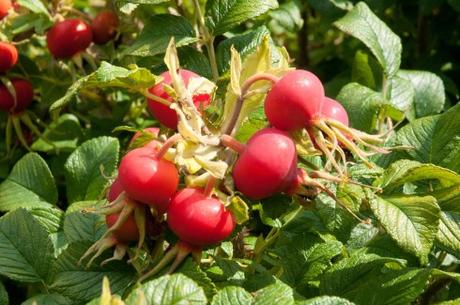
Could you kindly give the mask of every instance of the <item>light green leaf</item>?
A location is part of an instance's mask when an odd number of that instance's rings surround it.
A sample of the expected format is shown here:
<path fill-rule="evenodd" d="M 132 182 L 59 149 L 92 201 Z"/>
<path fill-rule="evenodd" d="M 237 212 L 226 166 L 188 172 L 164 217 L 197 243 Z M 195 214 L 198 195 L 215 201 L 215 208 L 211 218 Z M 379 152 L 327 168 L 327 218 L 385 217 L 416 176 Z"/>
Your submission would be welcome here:
<path fill-rule="evenodd" d="M 119 144 L 117 138 L 105 137 L 98 137 L 85 142 L 70 155 L 65 164 L 65 174 L 67 186 L 67 195 L 70 203 L 85 200 L 94 200 L 100 198 L 103 193 L 108 182 L 108 176 L 112 176 L 117 168 L 119 149 Z"/>
<path fill-rule="evenodd" d="M 34 13 L 39 14 L 43 14 L 47 16 L 49 16 L 49 13 L 42 1 L 38 0 L 17 0 L 18 4 L 22 7 L 24 7 L 28 9 Z"/>
<path fill-rule="evenodd" d="M 165 14 L 163 15 L 153 15 L 146 23 L 144 28 L 132 45 L 121 52 L 120 56 L 139 56 L 143 57 L 154 56 L 165 52 L 172 37 L 174 37 L 176 43 L 176 47 L 184 46 L 197 41 L 196 35 L 193 27 L 186 18 L 179 16 Z"/>
<path fill-rule="evenodd" d="M 378 181 L 379 186 L 384 189 L 384 192 L 388 194 L 393 192 L 407 183 L 415 182 L 425 180 L 438 180 L 443 187 L 451 186 L 456 184 L 460 184 L 460 175 L 447 169 L 431 164 L 421 163 L 416 161 L 406 160 L 399 160 L 391 165 L 384 173 Z"/>
<path fill-rule="evenodd" d="M 68 89 L 65 95 L 53 103 L 50 107 L 50 111 L 55 111 L 63 107 L 72 101 L 73 98 L 77 95 L 79 91 L 90 77 L 90 75 L 83 77 L 76 80 Z"/>
<path fill-rule="evenodd" d="M 275 304 L 280 305 L 294 305 L 294 301 L 293 292 L 292 288 L 285 284 L 280 281 L 277 282 L 257 291 L 254 298 L 252 305 L 271 305 Z"/>
<path fill-rule="evenodd" d="M 428 262 L 428 255 L 431 249 L 438 230 L 440 215 L 440 209 L 434 197 L 430 196 L 406 196 L 402 195 L 387 197 L 379 197 L 374 195 L 369 197 L 369 206 L 382 225 L 393 239 L 403 248 L 417 256 L 423 265 Z"/>
<path fill-rule="evenodd" d="M 74 304 L 71 299 L 65 297 L 59 294 L 53 293 L 51 294 L 42 294 L 36 295 L 28 299 L 20 305 L 70 305 Z"/>
<path fill-rule="evenodd" d="M 214 283 L 195 261 L 190 257 L 188 257 L 175 272 L 180 273 L 192 280 L 196 283 L 201 287 L 202 287 L 204 291 L 207 298 L 211 300 L 217 291 L 216 286 Z"/>
<path fill-rule="evenodd" d="M 174 274 L 172 275 L 166 275 L 146 283 L 132 292 L 128 297 L 127 304 L 134 304 L 134 300 L 138 299 L 138 295 L 143 294 L 148 305 L 172 305 L 176 304 L 199 305 L 203 305 L 207 304 L 207 300 L 202 288 L 193 281 L 182 274 Z"/>
<path fill-rule="evenodd" d="M 351 10 L 345 16 L 334 23 L 339 29 L 351 35 L 360 40 L 369 48 L 383 68 L 387 76 L 391 77 L 398 72 L 401 61 L 401 57 L 402 47 L 400 39 L 389 27 L 374 14 L 364 2 L 360 2 Z"/>
<path fill-rule="evenodd" d="M 404 145 L 414 148 L 402 153 L 394 153 L 390 156 L 398 159 L 403 158 L 410 158 L 425 163 L 432 163 L 460 173 L 460 120 L 458 119 L 460 115 L 460 105 L 456 105 L 441 115 L 426 117 L 418 119 L 403 127 L 397 132 L 396 145 Z M 390 161 L 394 162 L 394 159 Z"/>
<path fill-rule="evenodd" d="M 242 59 L 253 52 L 259 47 L 263 40 L 265 36 L 270 35 L 269 30 L 264 26 L 260 26 L 260 27 L 245 33 L 234 36 L 221 42 L 218 46 L 216 52 L 218 68 L 221 75 L 222 74 L 228 71 L 230 67 L 231 52 L 230 50 L 232 46 L 239 52 Z"/>
<path fill-rule="evenodd" d="M 280 5 L 278 8 L 269 12 L 269 15 L 271 18 L 269 25 L 275 35 L 278 34 L 285 34 L 286 31 L 294 33 L 302 28 L 304 21 L 302 18 L 302 4 L 297 1 L 290 1 Z"/>
<path fill-rule="evenodd" d="M 354 303 L 342 298 L 330 296 L 322 296 L 304 301 L 297 302 L 296 305 L 354 305 Z"/>
<path fill-rule="evenodd" d="M 425 71 L 405 70 L 398 71 L 398 76 L 407 80 L 411 83 L 415 91 L 414 101 L 415 115 L 418 118 L 439 113 L 443 109 L 446 98 L 444 85 L 442 79 L 433 73 Z"/>
<path fill-rule="evenodd" d="M 251 294 L 240 287 L 232 286 L 227 286 L 221 290 L 216 294 L 212 300 L 211 305 L 242 305 L 251 304 L 252 298 Z"/>
<path fill-rule="evenodd" d="M 369 62 L 369 58 L 368 54 L 360 50 L 355 53 L 352 69 L 352 81 L 359 83 L 369 88 L 376 89 L 376 81 L 374 77 L 372 69 Z"/>
<path fill-rule="evenodd" d="M 60 153 L 61 152 L 66 152 L 73 151 L 77 146 L 78 141 L 83 137 L 83 132 L 79 121 L 77 117 L 71 114 L 64 114 L 56 120 L 51 123 L 46 129 L 43 135 L 48 141 L 54 144 L 54 146 L 48 143 L 40 138 L 35 141 L 31 147 L 35 151 L 39 151 L 51 153 L 58 149 Z"/>
<path fill-rule="evenodd" d="M 95 242 L 103 235 L 107 228 L 101 216 L 96 214 L 90 213 L 75 212 L 71 212 L 66 214 L 64 222 L 64 233 L 70 244 L 71 243 L 81 241 Z"/>
<path fill-rule="evenodd" d="M 388 97 L 392 106 L 399 110 L 403 112 L 407 111 L 409 108 L 413 106 L 415 92 L 411 82 L 403 78 L 398 76 L 393 76 L 388 82 Z"/>
<path fill-rule="evenodd" d="M 206 2 L 206 23 L 211 32 L 215 36 L 220 35 L 230 30 L 243 22 L 254 18 L 267 12 L 268 10 L 277 8 L 278 4 L 276 0 L 256 0 L 252 1 L 238 0 L 210 0 Z"/>
<path fill-rule="evenodd" d="M 364 131 L 370 132 L 374 130 L 377 123 L 377 119 L 381 109 L 385 102 L 381 94 L 357 83 L 350 83 L 343 87 L 338 94 L 337 99 L 344 107 L 347 111 L 350 121 L 352 127 Z"/>
<path fill-rule="evenodd" d="M 50 274 L 51 266 L 54 260 L 54 253 L 53 244 L 46 228 L 40 224 L 38 220 L 34 218 L 31 213 L 23 209 L 18 209 L 0 218 L 0 254 L 0 274 L 17 281 L 26 282 L 46 282 Z"/>
<path fill-rule="evenodd" d="M 84 265 L 78 266 L 77 263 L 87 249 L 92 244 L 88 243 L 74 243 L 64 250 L 58 258 L 54 266 L 54 276 L 50 289 L 62 295 L 71 299 L 76 303 L 82 303 L 87 302 L 99 296 L 101 292 L 102 279 L 105 276 L 109 278 L 112 292 L 122 294 L 127 287 L 134 279 L 134 270 L 129 266 L 124 263 L 118 261 L 109 263 L 103 267 L 99 265 L 103 259 L 109 258 L 106 256 L 96 260 L 90 268 L 86 268 Z"/>
<path fill-rule="evenodd" d="M 50 207 L 56 203 L 58 194 L 53 176 L 45 161 L 36 153 L 28 153 L 16 163 L 7 179 L 0 184 L 0 211 L 10 211 L 22 207 L 26 208 L 39 207 Z"/>
<path fill-rule="evenodd" d="M 243 199 L 238 196 L 234 196 L 231 200 L 230 205 L 226 207 L 231 211 L 235 219 L 236 223 L 241 224 L 242 224 L 250 219 L 249 212 L 249 208 L 247 204 Z"/>

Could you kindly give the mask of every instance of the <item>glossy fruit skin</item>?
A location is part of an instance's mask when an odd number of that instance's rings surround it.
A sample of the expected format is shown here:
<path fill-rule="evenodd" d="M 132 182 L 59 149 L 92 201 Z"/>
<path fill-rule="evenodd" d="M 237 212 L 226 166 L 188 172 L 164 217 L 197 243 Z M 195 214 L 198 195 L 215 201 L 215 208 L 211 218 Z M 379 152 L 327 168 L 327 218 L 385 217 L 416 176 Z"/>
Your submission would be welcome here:
<path fill-rule="evenodd" d="M 139 202 L 155 207 L 159 213 L 164 213 L 167 209 L 168 205 L 178 186 L 179 180 L 178 170 L 173 163 L 163 158 L 159 159 L 156 157 L 157 150 L 150 147 L 141 147 L 128 152 L 123 158 L 120 164 L 118 177 L 124 189 L 130 198 Z"/>
<path fill-rule="evenodd" d="M 271 125 L 281 130 L 292 131 L 300 129 L 309 126 L 312 122 L 321 112 L 324 95 L 324 89 L 320 80 L 311 72 L 304 70 L 295 70 L 289 72 L 273 85 L 266 98 L 264 106 L 266 115 Z"/>
<path fill-rule="evenodd" d="M 0 0 L 0 20 L 7 16 L 8 14 L 9 9 L 12 7 L 12 3 L 11 0 Z"/>
<path fill-rule="evenodd" d="M 91 44 L 93 37 L 91 28 L 87 23 L 80 19 L 75 18 L 73 19 L 68 19 L 57 23 L 48 31 L 46 35 L 48 48 L 55 59 L 68 59 L 83 51 Z"/>
<path fill-rule="evenodd" d="M 120 182 L 120 181 L 117 177 L 112 184 L 109 189 L 107 193 L 106 197 L 109 202 L 112 202 L 116 200 L 120 194 L 124 191 L 123 187 Z"/>
<path fill-rule="evenodd" d="M 199 190 L 195 189 L 185 188 L 176 194 L 171 203 L 168 209 L 167 218 L 169 228 L 178 236 L 180 240 L 188 243 L 194 246 L 207 246 L 219 243 L 229 237 L 235 228 L 235 222 L 231 213 L 225 209 L 224 205 L 217 198 L 207 197 Z"/>
<path fill-rule="evenodd" d="M 0 42 L 0 73 L 3 73 L 15 66 L 18 60 L 18 52 L 15 46 L 9 43 L 4 42 Z"/>
<path fill-rule="evenodd" d="M 338 121 L 347 126 L 349 126 L 349 118 L 347 112 L 344 107 L 340 103 L 335 100 L 328 97 L 325 97 L 323 101 L 323 105 L 322 109 L 321 116 L 328 119 L 332 119 Z"/>
<path fill-rule="evenodd" d="M 126 242 L 137 241 L 139 238 L 139 231 L 135 219 L 132 214 L 121 227 L 113 232 L 113 235 L 118 241 L 128 243 Z M 115 224 L 118 219 L 119 214 L 112 214 L 106 216 L 106 223 L 109 228 Z"/>
<path fill-rule="evenodd" d="M 289 137 L 288 133 L 274 128 L 264 128 L 253 135 L 249 140 L 243 153 L 240 155 L 233 168 L 233 178 L 236 188 L 246 196 L 254 200 L 266 198 L 278 193 L 285 191 L 293 182 L 296 178 L 297 155 L 294 141 Z"/>
<path fill-rule="evenodd" d="M 28 81 L 23 79 L 12 79 L 11 82 L 16 91 L 17 103 L 16 107 L 14 107 L 14 99 L 4 84 L 0 84 L 0 110 L 14 114 L 20 113 L 26 109 L 30 104 L 33 100 L 34 96 L 33 88 L 32 84 Z"/>
<path fill-rule="evenodd" d="M 116 36 L 119 23 L 117 15 L 113 12 L 109 10 L 104 10 L 99 13 L 91 22 L 91 27 L 93 35 L 93 42 L 96 44 L 101 45 L 105 44 L 111 40 Z"/>
<path fill-rule="evenodd" d="M 148 98 L 148 106 L 150 111 L 157 120 L 162 124 L 167 127 L 171 129 L 177 129 L 178 117 L 175 111 L 167 106 Z M 163 81 L 150 88 L 149 91 L 152 95 L 158 96 L 171 102 L 174 100 L 167 94 L 163 87 L 164 84 L 172 86 L 172 80 L 169 71 L 165 71 L 160 75 L 163 79 Z M 211 98 L 209 94 L 201 94 L 193 96 L 193 100 L 195 105 L 197 109 L 206 109 L 209 105 L 211 101 Z M 179 74 L 182 78 L 186 87 L 187 87 L 191 78 L 198 77 L 196 78 L 202 77 L 197 74 L 188 70 L 182 69 L 179 70 Z"/>

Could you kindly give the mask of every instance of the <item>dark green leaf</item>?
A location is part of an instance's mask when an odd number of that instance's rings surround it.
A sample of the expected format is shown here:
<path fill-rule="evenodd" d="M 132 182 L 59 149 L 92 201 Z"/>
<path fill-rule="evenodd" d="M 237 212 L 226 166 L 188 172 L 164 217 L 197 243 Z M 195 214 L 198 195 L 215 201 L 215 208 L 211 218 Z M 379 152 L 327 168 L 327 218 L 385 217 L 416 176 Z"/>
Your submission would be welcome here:
<path fill-rule="evenodd" d="M 108 176 L 113 175 L 117 167 L 119 148 L 119 144 L 117 138 L 105 137 L 98 137 L 90 140 L 84 143 L 79 147 L 70 155 L 65 164 L 68 201 L 72 203 L 77 201 L 88 200 L 94 200 L 100 198 L 103 193 L 108 182 Z"/>
<path fill-rule="evenodd" d="M 71 305 L 75 303 L 70 299 L 65 297 L 59 294 L 58 294 L 52 293 L 54 294 L 41 294 L 34 296 L 30 298 L 21 305 Z"/>
<path fill-rule="evenodd" d="M 294 305 L 293 290 L 287 285 L 279 281 L 274 284 L 268 286 L 260 290 L 255 293 L 255 297 L 252 305 L 274 305 L 272 304 L 281 305 Z"/>
<path fill-rule="evenodd" d="M 67 214 L 64 221 L 64 233 L 70 243 L 81 241 L 85 241 L 96 242 L 100 238 L 107 228 L 101 216 L 93 213 L 72 212 Z"/>
<path fill-rule="evenodd" d="M 355 304 L 343 298 L 328 296 L 320 296 L 322 297 L 318 297 L 311 299 L 305 301 L 297 302 L 296 305 L 353 305 Z"/>
<path fill-rule="evenodd" d="M 0 184 L 0 211 L 10 211 L 20 207 L 30 208 L 35 207 L 50 207 L 57 202 L 57 191 L 53 176 L 45 161 L 37 153 L 29 153 L 16 163 L 7 179 Z"/>
<path fill-rule="evenodd" d="M 278 4 L 276 0 L 256 0 L 252 1 L 238 0 L 209 0 L 206 4 L 206 23 L 211 32 L 215 36 L 220 35 L 232 29 L 241 23 L 254 18 L 265 13 L 266 12 L 271 9 L 277 8 Z"/>

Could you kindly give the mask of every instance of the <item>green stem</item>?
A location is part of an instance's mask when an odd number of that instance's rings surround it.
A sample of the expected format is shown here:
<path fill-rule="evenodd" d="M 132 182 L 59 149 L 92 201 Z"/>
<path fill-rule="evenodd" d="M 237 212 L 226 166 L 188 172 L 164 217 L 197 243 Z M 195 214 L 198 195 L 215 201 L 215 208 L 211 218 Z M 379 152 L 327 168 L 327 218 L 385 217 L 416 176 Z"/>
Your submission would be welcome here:
<path fill-rule="evenodd" d="M 216 82 L 219 77 L 215 52 L 214 45 L 214 36 L 210 34 L 208 29 L 205 24 L 204 18 L 199 1 L 200 0 L 193 0 L 198 21 L 199 32 L 205 44 L 207 50 L 214 82 Z"/>

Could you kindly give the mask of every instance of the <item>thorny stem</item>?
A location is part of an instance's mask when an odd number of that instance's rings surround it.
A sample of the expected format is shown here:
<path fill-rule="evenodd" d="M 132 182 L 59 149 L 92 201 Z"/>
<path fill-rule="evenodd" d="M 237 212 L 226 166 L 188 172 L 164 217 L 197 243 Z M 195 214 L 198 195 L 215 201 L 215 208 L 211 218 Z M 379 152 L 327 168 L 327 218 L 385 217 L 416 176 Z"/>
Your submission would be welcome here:
<path fill-rule="evenodd" d="M 145 89 L 145 90 L 141 92 L 146 98 L 153 100 L 162 104 L 169 107 L 172 103 L 169 101 L 153 94 L 148 91 L 148 89 Z"/>
<path fill-rule="evenodd" d="M 246 97 L 247 93 L 250 88 L 255 82 L 264 80 L 269 82 L 276 83 L 280 78 L 272 74 L 264 73 L 259 73 L 250 77 L 244 82 L 242 87 L 240 96 L 238 97 L 232 112 L 229 123 L 226 125 L 224 125 L 223 134 L 228 134 L 232 135 L 234 132 L 235 126 L 238 120 L 243 104 L 244 100 Z"/>
<path fill-rule="evenodd" d="M 231 149 L 239 154 L 242 154 L 246 148 L 246 146 L 235 139 L 233 137 L 226 134 L 225 134 L 221 136 L 221 144 Z"/>
<path fill-rule="evenodd" d="M 160 149 L 156 154 L 156 157 L 159 159 L 163 158 L 164 156 L 167 152 L 175 143 L 181 139 L 181 135 L 180 134 L 176 134 L 172 136 L 165 141 Z"/>

